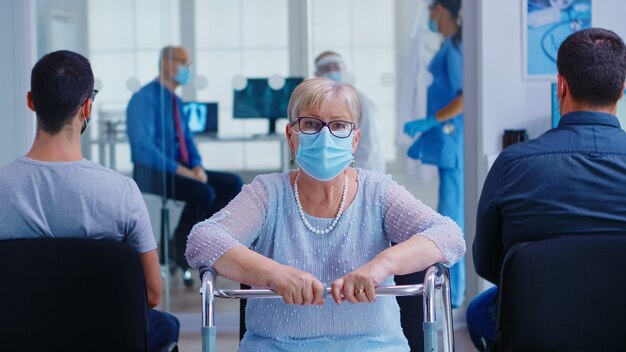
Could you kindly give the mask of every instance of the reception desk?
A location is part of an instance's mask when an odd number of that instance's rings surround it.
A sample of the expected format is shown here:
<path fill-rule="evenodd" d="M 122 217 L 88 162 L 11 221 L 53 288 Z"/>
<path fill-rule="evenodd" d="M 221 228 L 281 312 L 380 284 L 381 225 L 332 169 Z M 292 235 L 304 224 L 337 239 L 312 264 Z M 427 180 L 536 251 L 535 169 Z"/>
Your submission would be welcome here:
<path fill-rule="evenodd" d="M 278 143 L 280 148 L 280 152 L 278 156 L 280 159 L 280 172 L 288 171 L 290 167 L 289 156 L 290 151 L 285 134 L 260 135 L 248 136 L 230 136 L 208 135 L 197 134 L 193 137 L 198 146 L 204 143 L 244 143 L 257 142 Z M 119 133 L 112 134 L 102 134 L 91 142 L 97 146 L 98 154 L 98 159 L 101 165 L 117 170 L 116 155 L 116 145 L 124 143 L 129 143 L 125 133 Z"/>

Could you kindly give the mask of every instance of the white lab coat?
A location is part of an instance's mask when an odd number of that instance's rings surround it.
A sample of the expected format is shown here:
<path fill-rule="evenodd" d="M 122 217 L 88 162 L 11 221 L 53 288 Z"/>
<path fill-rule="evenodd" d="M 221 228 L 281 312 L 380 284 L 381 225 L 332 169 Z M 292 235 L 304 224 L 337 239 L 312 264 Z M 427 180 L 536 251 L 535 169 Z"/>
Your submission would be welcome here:
<path fill-rule="evenodd" d="M 426 25 L 428 18 L 427 4 L 423 3 L 418 11 L 411 34 L 408 55 L 405 68 L 401 73 L 402 80 L 401 84 L 402 88 L 397 92 L 398 96 L 396 136 L 396 145 L 402 150 L 407 150 L 414 140 L 403 133 L 403 127 L 406 122 L 426 115 L 426 90 L 432 78 L 426 69 L 438 47 L 433 44 L 433 34 L 427 30 Z M 405 164 L 409 181 L 418 183 L 429 182 L 436 176 L 436 168 L 423 164 L 419 161 L 406 157 Z"/>
<path fill-rule="evenodd" d="M 355 162 L 354 165 L 359 168 L 377 171 L 382 173 L 386 173 L 386 167 L 380 139 L 378 133 L 379 133 L 377 120 L 379 117 L 378 112 L 373 102 L 362 93 L 358 92 L 362 107 L 362 118 L 360 126 L 361 130 L 361 137 L 356 151 L 354 155 Z"/>

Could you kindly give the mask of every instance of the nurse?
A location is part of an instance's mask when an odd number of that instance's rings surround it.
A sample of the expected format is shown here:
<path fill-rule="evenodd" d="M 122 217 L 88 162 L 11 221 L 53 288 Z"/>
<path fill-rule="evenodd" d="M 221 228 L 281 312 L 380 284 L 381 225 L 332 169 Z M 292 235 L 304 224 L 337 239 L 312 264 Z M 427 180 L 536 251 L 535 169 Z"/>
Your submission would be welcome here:
<path fill-rule="evenodd" d="M 463 229 L 464 223 L 463 156 L 463 100 L 462 51 L 460 18 L 461 0 L 433 0 L 429 7 L 430 15 L 429 30 L 443 34 L 444 40 L 440 48 L 433 58 L 428 68 L 433 78 L 427 92 L 427 117 L 407 122 L 404 126 L 404 132 L 412 137 L 421 132 L 420 136 L 408 150 L 409 157 L 420 160 L 425 164 L 437 165 L 440 179 L 438 212 L 451 218 Z M 464 260 L 451 267 L 451 291 L 453 308 L 462 306 L 465 290 L 465 277 Z"/>

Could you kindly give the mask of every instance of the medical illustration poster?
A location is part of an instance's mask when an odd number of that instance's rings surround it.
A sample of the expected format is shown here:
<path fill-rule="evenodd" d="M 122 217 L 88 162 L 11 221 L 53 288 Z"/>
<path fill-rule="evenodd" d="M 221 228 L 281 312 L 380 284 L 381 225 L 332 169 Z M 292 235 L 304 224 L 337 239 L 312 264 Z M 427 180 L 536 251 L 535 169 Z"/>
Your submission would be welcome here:
<path fill-rule="evenodd" d="M 556 80 L 557 68 L 556 62 L 558 50 L 562 42 L 571 34 L 582 29 L 591 27 L 592 0 L 522 0 L 523 19 L 522 23 L 523 43 L 523 73 L 524 79 L 533 80 Z"/>

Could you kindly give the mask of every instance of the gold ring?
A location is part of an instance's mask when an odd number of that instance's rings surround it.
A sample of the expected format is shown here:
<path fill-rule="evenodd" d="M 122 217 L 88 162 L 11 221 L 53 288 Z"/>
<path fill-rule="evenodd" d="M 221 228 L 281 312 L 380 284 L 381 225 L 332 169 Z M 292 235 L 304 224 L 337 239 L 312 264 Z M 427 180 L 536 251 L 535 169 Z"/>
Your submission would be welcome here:
<path fill-rule="evenodd" d="M 363 289 L 357 289 L 359 290 L 354 290 L 354 295 L 356 295 L 360 293 L 364 293 L 366 291 Z"/>

